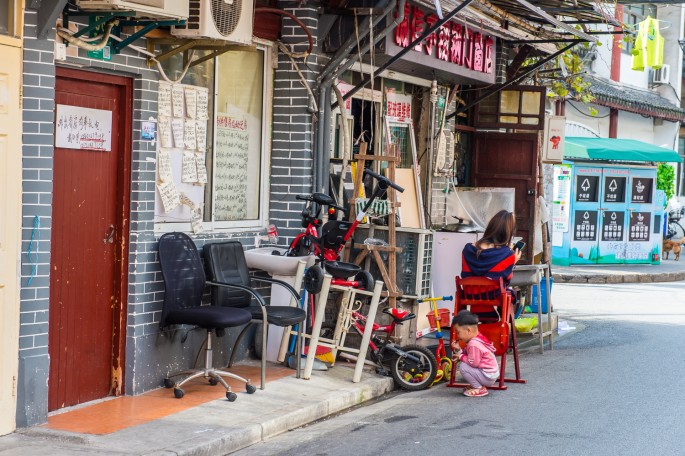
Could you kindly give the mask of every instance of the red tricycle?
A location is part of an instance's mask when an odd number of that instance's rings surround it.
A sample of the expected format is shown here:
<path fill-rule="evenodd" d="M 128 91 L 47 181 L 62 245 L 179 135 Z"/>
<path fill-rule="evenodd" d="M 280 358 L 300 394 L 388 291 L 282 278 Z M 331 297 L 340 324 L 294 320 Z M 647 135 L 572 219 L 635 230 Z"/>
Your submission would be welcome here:
<path fill-rule="evenodd" d="M 286 254 L 290 256 L 301 256 L 313 254 L 317 257 L 316 264 L 308 269 L 304 278 L 305 289 L 312 294 L 316 294 L 320 292 L 323 282 L 323 274 L 324 270 L 334 278 L 330 283 L 334 285 L 347 286 L 372 291 L 374 284 L 374 280 L 370 273 L 356 264 L 340 261 L 340 253 L 353 234 L 357 227 L 367 214 L 375 199 L 382 197 L 390 186 L 402 193 L 404 189 L 383 176 L 365 168 L 364 174 L 372 177 L 379 182 L 371 196 L 353 222 L 333 219 L 339 210 L 346 216 L 345 208 L 335 205 L 334 199 L 323 193 L 314 193 L 310 195 L 297 195 L 296 199 L 308 202 L 302 213 L 302 226 L 306 229 L 296 237 L 291 244 Z M 328 211 L 331 219 L 323 225 L 320 216 L 322 206 L 328 206 Z M 316 211 L 311 208 L 312 202 L 317 204 Z"/>

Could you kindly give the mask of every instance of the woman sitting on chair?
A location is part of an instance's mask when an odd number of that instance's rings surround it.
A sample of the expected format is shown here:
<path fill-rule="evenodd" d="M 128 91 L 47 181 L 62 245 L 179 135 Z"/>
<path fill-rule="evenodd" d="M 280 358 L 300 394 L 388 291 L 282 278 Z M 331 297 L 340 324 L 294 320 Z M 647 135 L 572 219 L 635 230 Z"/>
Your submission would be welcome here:
<path fill-rule="evenodd" d="M 501 277 L 506 288 L 512 279 L 514 265 L 521 257 L 521 250 L 512 250 L 512 238 L 516 229 L 516 220 L 513 213 L 502 209 L 491 218 L 482 237 L 474 243 L 465 245 L 462 254 L 462 267 L 461 278 L 476 276 L 486 277 L 497 281 Z M 509 288 L 508 292 L 512 295 L 512 308 L 516 311 L 516 296 Z M 481 317 L 490 317 L 491 315 L 480 314 Z"/>

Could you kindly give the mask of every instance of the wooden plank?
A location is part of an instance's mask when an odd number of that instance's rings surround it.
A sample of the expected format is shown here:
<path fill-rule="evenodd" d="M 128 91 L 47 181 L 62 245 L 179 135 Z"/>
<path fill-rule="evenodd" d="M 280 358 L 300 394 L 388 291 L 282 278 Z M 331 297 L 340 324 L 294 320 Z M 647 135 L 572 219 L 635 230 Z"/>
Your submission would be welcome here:
<path fill-rule="evenodd" d="M 371 155 L 359 154 L 355 154 L 354 157 L 356 160 L 375 161 L 382 161 L 390 163 L 395 163 L 401 160 L 397 157 L 385 156 Z"/>
<path fill-rule="evenodd" d="M 396 169 L 397 184 L 405 188 L 405 191 L 399 195 L 400 201 L 402 205 L 401 218 L 401 223 L 402 227 L 417 228 L 421 228 L 421 222 L 419 201 L 416 189 L 415 171 L 412 169 Z"/>

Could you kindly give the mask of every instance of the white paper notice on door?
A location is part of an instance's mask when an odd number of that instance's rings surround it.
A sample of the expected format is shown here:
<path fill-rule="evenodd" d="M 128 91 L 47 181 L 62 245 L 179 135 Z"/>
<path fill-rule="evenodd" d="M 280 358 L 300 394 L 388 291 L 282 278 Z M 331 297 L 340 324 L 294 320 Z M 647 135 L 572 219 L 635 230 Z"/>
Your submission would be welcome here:
<path fill-rule="evenodd" d="M 197 172 L 197 182 L 202 184 L 206 184 L 208 177 L 206 167 L 205 156 L 205 152 L 196 152 L 195 157 Z"/>
<path fill-rule="evenodd" d="M 208 120 L 208 89 L 204 88 L 197 88 L 197 98 L 196 115 L 196 119 L 201 120 Z"/>
<path fill-rule="evenodd" d="M 196 130 L 194 121 L 186 121 L 184 125 L 183 135 L 184 139 L 184 145 L 186 149 L 195 150 L 197 146 L 196 139 Z"/>
<path fill-rule="evenodd" d="M 197 99 L 196 92 L 195 88 L 191 87 L 184 87 L 185 94 L 185 98 L 186 116 L 192 119 L 196 119 L 196 113 Z"/>
<path fill-rule="evenodd" d="M 93 109 L 67 105 L 57 104 L 56 109 L 55 138 L 55 147 L 70 149 L 105 151 L 111 151 L 112 123 L 112 112 L 108 110 Z"/>

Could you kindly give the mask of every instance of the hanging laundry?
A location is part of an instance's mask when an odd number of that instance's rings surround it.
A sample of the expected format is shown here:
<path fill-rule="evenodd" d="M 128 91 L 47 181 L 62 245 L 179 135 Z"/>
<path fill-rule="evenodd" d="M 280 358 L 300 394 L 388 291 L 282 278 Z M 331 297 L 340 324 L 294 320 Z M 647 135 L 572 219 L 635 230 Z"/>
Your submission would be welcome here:
<path fill-rule="evenodd" d="M 647 67 L 651 67 L 654 69 L 660 69 L 663 65 L 663 56 L 664 40 L 659 31 L 658 23 L 659 21 L 648 16 L 646 19 L 638 24 L 638 34 L 632 52 L 632 69 L 638 71 L 643 71 Z"/>

